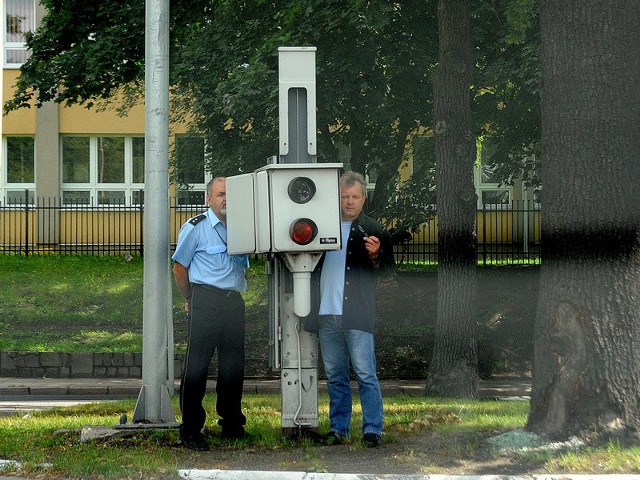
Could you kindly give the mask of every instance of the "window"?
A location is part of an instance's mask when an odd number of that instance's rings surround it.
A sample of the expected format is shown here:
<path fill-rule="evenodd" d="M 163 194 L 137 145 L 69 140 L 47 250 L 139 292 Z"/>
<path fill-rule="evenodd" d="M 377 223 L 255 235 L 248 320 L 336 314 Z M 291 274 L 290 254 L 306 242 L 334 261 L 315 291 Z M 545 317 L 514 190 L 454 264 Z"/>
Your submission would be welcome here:
<path fill-rule="evenodd" d="M 90 137 L 66 137 L 62 139 L 63 159 L 63 183 L 89 183 L 90 179 Z"/>
<path fill-rule="evenodd" d="M 177 135 L 175 139 L 175 150 L 174 154 L 176 171 L 177 205 L 183 206 L 190 205 L 204 205 L 206 202 L 206 185 L 212 175 L 205 173 L 206 153 L 206 147 L 204 138 L 188 135 Z"/>
<path fill-rule="evenodd" d="M 337 162 L 343 164 L 343 171 L 348 171 L 353 169 L 351 159 L 352 154 L 350 145 L 346 145 L 337 141 L 334 146 L 337 151 Z M 378 171 L 374 165 L 366 165 L 366 170 L 364 173 L 365 180 L 367 188 L 367 201 L 372 202 L 378 176 Z"/>
<path fill-rule="evenodd" d="M 493 165 L 482 163 L 475 168 L 476 176 L 475 182 L 478 198 L 477 209 L 495 209 L 503 207 L 508 207 L 511 203 L 512 187 L 502 185 L 502 179 L 496 175 L 496 167 Z"/>
<path fill-rule="evenodd" d="M 25 62 L 29 57 L 29 52 L 25 44 L 25 34 L 35 28 L 35 0 L 3 0 L 4 4 L 3 31 L 4 67 L 17 68 Z"/>
<path fill-rule="evenodd" d="M 145 146 L 144 137 L 134 137 L 131 139 L 132 143 L 132 184 L 138 187 L 132 191 L 132 205 L 140 205 L 144 204 L 144 191 L 145 169 L 145 156 L 144 158 Z"/>
<path fill-rule="evenodd" d="M 98 164 L 98 184 L 106 183 L 119 184 L 124 183 L 125 178 L 124 145 L 124 137 L 98 137 L 97 142 L 98 150 L 97 154 Z"/>
<path fill-rule="evenodd" d="M 27 136 L 10 136 L 3 139 L 3 156 L 6 160 L 5 164 L 0 166 L 2 170 L 0 185 L 0 190 L 7 205 L 23 204 L 27 203 L 34 204 L 35 180 L 35 160 L 34 138 Z"/>
<path fill-rule="evenodd" d="M 371 166 L 367 166 L 367 171 L 365 177 L 367 184 L 367 197 L 369 202 L 373 201 L 373 197 L 375 190 L 377 180 L 378 176 L 378 173 L 375 167 Z"/>
<path fill-rule="evenodd" d="M 481 196 L 480 200 L 482 205 L 486 207 L 501 205 L 509 205 L 510 199 L 510 194 L 508 189 L 486 189 L 485 187 L 481 187 Z"/>
<path fill-rule="evenodd" d="M 109 136 L 99 137 L 63 136 L 61 140 L 62 156 L 62 205 L 88 205 L 97 206 L 138 205 L 143 203 L 144 173 L 144 137 Z"/>
<path fill-rule="evenodd" d="M 533 192 L 534 208 L 539 210 L 540 208 L 541 210 L 541 188 L 535 188 Z"/>

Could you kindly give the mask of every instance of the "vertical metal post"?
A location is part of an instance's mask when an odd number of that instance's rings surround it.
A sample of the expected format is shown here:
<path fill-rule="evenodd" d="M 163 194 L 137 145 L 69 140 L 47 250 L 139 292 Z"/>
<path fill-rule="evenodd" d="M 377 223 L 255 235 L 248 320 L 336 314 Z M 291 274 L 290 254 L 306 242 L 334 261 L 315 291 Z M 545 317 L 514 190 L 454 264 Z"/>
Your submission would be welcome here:
<path fill-rule="evenodd" d="M 30 243 L 29 238 L 30 231 L 29 230 L 29 204 L 28 200 L 25 200 L 25 256 L 29 256 L 29 247 Z"/>
<path fill-rule="evenodd" d="M 281 356 L 282 432 L 287 435 L 301 434 L 302 430 L 318 429 L 317 382 L 318 378 L 317 369 L 318 349 L 317 336 L 303 330 L 300 319 L 293 313 L 293 279 L 291 273 L 281 260 L 277 260 L 269 280 L 276 286 L 269 289 L 276 298 L 270 298 L 271 305 L 279 305 L 276 329 L 281 338 Z M 316 163 L 315 68 L 315 47 L 281 47 L 279 51 L 279 148 L 278 163 Z"/>
<path fill-rule="evenodd" d="M 527 186 L 523 183 L 522 190 L 523 194 L 521 203 L 523 207 L 523 251 L 524 255 L 528 258 L 529 250 L 529 211 L 528 190 Z"/>
<path fill-rule="evenodd" d="M 169 225 L 169 188 L 168 165 L 169 133 L 169 0 L 146 0 L 145 8 L 145 202 L 144 229 L 155 234 L 145 236 L 143 302 L 143 346 L 142 385 L 132 422 L 159 423 L 175 423 L 175 415 L 170 401 L 169 386 L 167 361 L 173 358 L 173 348 L 169 349 L 167 330 L 173 328 L 167 304 L 171 299 Z"/>
<path fill-rule="evenodd" d="M 280 370 L 281 366 L 280 351 L 280 342 L 281 336 L 279 316 L 280 309 L 279 304 L 280 279 L 279 268 L 279 260 L 273 254 L 269 254 L 266 265 L 268 277 L 268 303 L 269 307 L 268 311 L 269 331 L 269 366 L 275 370 Z"/>
<path fill-rule="evenodd" d="M 482 247 L 483 245 L 482 252 L 483 266 L 486 266 L 487 260 L 487 250 L 486 252 L 487 244 L 487 232 L 486 221 L 487 223 L 486 206 L 483 201 L 482 208 L 482 215 L 483 223 L 482 221 L 483 229 L 483 240 Z"/>
<path fill-rule="evenodd" d="M 144 193 L 143 195 L 144 190 L 140 190 L 139 202 L 138 209 L 139 218 L 138 222 L 139 240 L 139 245 L 138 249 L 139 255 L 142 259 L 144 256 L 144 226 L 143 222 L 144 216 Z"/>

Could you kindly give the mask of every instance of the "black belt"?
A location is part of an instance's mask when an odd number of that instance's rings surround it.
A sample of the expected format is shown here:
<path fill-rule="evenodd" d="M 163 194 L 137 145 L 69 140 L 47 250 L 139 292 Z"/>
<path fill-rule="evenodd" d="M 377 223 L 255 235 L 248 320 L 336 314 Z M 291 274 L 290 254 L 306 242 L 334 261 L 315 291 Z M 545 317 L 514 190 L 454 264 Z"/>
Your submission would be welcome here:
<path fill-rule="evenodd" d="M 193 287 L 201 287 L 214 293 L 225 297 L 230 297 L 236 295 L 240 295 L 240 292 L 238 292 L 233 290 L 221 289 L 217 287 L 209 285 L 203 284 L 192 284 Z"/>

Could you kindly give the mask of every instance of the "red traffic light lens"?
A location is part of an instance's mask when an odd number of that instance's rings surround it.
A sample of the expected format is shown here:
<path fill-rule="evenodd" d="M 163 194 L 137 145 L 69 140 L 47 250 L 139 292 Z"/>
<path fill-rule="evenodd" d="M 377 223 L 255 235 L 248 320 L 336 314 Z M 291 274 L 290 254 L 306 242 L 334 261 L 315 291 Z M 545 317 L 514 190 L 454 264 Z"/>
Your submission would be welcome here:
<path fill-rule="evenodd" d="M 318 229 L 316 223 L 310 219 L 306 218 L 302 218 L 293 222 L 290 228 L 290 237 L 297 245 L 306 245 L 312 242 L 318 233 Z"/>

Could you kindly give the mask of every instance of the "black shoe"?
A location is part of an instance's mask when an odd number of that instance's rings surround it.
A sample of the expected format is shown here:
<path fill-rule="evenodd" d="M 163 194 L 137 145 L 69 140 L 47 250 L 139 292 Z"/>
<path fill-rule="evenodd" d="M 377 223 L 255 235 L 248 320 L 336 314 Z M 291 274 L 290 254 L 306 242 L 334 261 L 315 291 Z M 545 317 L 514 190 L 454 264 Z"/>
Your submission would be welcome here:
<path fill-rule="evenodd" d="M 205 438 L 200 432 L 194 433 L 187 432 L 180 426 L 180 437 L 184 446 L 189 449 L 196 451 L 209 451 L 209 445 Z"/>
<path fill-rule="evenodd" d="M 381 442 L 381 436 L 377 434 L 373 433 L 365 433 L 362 438 L 362 442 L 364 446 L 371 448 L 376 448 L 380 446 Z"/>

